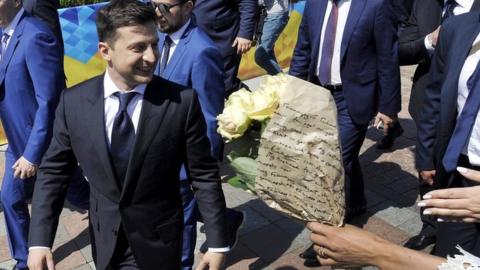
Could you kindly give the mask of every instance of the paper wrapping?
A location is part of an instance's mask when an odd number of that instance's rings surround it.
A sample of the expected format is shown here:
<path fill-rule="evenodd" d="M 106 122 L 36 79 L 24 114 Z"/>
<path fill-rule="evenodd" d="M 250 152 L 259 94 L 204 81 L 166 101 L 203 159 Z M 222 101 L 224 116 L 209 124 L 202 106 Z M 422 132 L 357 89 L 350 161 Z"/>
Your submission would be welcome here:
<path fill-rule="evenodd" d="M 281 85 L 282 89 L 279 108 L 273 116 L 263 132 L 257 159 L 258 172 L 255 182 L 255 189 L 260 198 L 265 201 L 268 205 L 293 217 L 305 221 L 316 221 L 331 225 L 339 226 L 343 224 L 345 211 L 344 190 L 344 176 L 337 127 L 336 107 L 333 98 L 328 90 L 297 78 L 289 76 Z"/>

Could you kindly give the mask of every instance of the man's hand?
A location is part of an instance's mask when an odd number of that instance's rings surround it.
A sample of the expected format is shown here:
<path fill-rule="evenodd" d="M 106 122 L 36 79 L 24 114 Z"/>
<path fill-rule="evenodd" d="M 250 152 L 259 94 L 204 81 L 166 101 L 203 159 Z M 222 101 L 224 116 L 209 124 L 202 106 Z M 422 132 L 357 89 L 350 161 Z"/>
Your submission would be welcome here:
<path fill-rule="evenodd" d="M 388 130 L 389 128 L 393 123 L 393 119 L 390 117 L 380 112 L 378 112 L 376 118 L 375 116 L 375 121 L 374 125 L 377 126 L 381 123 L 383 123 L 384 127 L 384 131 L 385 135 L 388 134 Z"/>
<path fill-rule="evenodd" d="M 51 250 L 48 248 L 39 248 L 37 249 L 33 249 L 29 250 L 28 261 L 27 263 L 30 270 L 44 270 L 46 265 L 48 270 L 55 270 L 55 267 Z"/>
<path fill-rule="evenodd" d="M 435 173 L 436 175 L 436 170 L 432 170 L 428 171 L 420 171 L 420 180 L 425 183 L 429 185 L 433 185 L 434 181 Z"/>
<path fill-rule="evenodd" d="M 433 47 L 437 47 L 436 46 L 438 40 L 438 37 L 441 26 L 438 26 L 433 32 L 428 35 L 428 38 L 431 43 Z"/>
<path fill-rule="evenodd" d="M 233 41 L 232 47 L 237 47 L 237 54 L 240 55 L 245 53 L 251 48 L 252 42 L 253 41 L 244 38 L 238 37 Z"/>
<path fill-rule="evenodd" d="M 22 156 L 16 161 L 12 167 L 13 170 L 14 168 L 14 177 L 17 178 L 24 179 L 29 178 L 35 175 L 38 169 L 38 166 L 31 163 Z"/>
<path fill-rule="evenodd" d="M 218 252 L 206 252 L 199 264 L 197 266 L 195 270 L 202 270 L 206 269 L 211 270 L 220 270 L 224 262 L 226 255 L 226 253 Z"/>

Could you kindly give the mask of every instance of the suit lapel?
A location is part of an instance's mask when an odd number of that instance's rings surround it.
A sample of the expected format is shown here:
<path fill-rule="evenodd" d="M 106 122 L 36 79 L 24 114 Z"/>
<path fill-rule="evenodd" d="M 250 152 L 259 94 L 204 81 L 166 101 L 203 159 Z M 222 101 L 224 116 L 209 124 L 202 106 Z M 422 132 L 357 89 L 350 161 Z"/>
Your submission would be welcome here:
<path fill-rule="evenodd" d="M 451 66 L 451 71 L 446 75 L 450 80 L 449 86 L 451 82 L 451 87 L 448 87 L 448 89 L 455 89 L 455 91 L 447 91 L 449 97 L 456 101 L 458 93 L 458 82 L 459 76 L 466 58 L 469 54 L 470 49 L 474 41 L 478 35 L 480 31 L 480 22 L 470 24 L 466 24 L 462 27 L 457 29 L 462 33 L 457 34 L 454 40 L 459 42 L 454 42 L 452 47 L 455 48 L 456 52 L 449 63 Z"/>
<path fill-rule="evenodd" d="M 480 11 L 480 0 L 475 0 L 472 6 L 471 11 Z"/>
<path fill-rule="evenodd" d="M 6 71 L 12 57 L 13 53 L 18 45 L 21 36 L 22 36 L 25 24 L 25 20 L 24 19 L 25 15 L 22 15 L 8 44 L 7 50 L 6 50 L 2 56 L 1 62 L 0 65 L 0 84 L 2 84 L 5 78 Z"/>
<path fill-rule="evenodd" d="M 309 12 L 309 16 L 311 16 L 311 20 L 308 22 L 310 27 L 315 26 L 317 27 L 311 30 L 312 36 L 314 58 L 312 59 L 316 62 L 319 61 L 318 57 L 322 27 L 324 19 L 329 15 L 326 15 L 327 4 L 329 0 L 323 0 L 321 1 L 311 1 L 312 5 L 317 5 L 314 7 L 312 7 L 312 11 L 305 11 Z"/>
<path fill-rule="evenodd" d="M 103 76 L 99 76 L 96 83 L 96 91 L 84 91 L 87 93 L 84 97 L 86 98 L 84 114 L 85 116 L 85 121 L 89 122 L 91 127 L 87 131 L 91 139 L 95 144 L 95 150 L 105 172 L 107 179 L 110 183 L 103 186 L 102 187 L 108 195 L 109 194 L 114 201 L 118 201 L 120 196 L 120 188 L 116 179 L 111 161 L 107 144 L 107 138 L 105 130 L 104 97 Z"/>
<path fill-rule="evenodd" d="M 347 49 L 352 36 L 352 34 L 361 15 L 365 7 L 366 1 L 367 0 L 351 0 L 351 4 L 346 23 L 342 39 L 341 50 L 341 61 L 344 57 Z"/>
<path fill-rule="evenodd" d="M 151 83 L 149 83 L 145 91 L 140 118 L 139 121 L 134 146 L 131 154 L 124 184 L 121 194 L 121 200 L 128 199 L 126 196 L 128 191 L 134 190 L 133 186 L 134 186 L 136 182 L 134 177 L 139 175 L 138 169 L 139 170 L 144 161 L 145 155 L 163 120 L 165 116 L 169 103 L 163 94 L 162 90 L 162 86 L 156 77 L 154 77 Z"/>
<path fill-rule="evenodd" d="M 173 70 L 174 71 L 177 65 L 185 52 L 186 48 L 186 44 L 188 44 L 190 40 L 191 36 L 190 34 L 194 26 L 192 21 L 191 21 L 180 39 L 178 44 L 177 44 L 173 54 L 170 59 L 166 67 L 163 78 L 169 79 L 174 74 Z"/>

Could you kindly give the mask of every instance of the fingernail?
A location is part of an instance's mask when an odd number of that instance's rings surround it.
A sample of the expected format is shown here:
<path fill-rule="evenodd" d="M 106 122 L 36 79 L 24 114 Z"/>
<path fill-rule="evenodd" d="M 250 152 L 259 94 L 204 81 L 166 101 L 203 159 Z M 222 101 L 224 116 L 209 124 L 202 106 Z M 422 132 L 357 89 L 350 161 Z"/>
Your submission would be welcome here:
<path fill-rule="evenodd" d="M 432 197 L 432 195 L 430 194 L 425 194 L 423 197 L 423 199 L 431 199 Z"/>
<path fill-rule="evenodd" d="M 426 205 L 426 203 L 424 202 L 421 202 L 417 203 L 417 206 L 420 207 L 425 207 Z"/>
<path fill-rule="evenodd" d="M 424 210 L 423 213 L 423 215 L 431 215 L 432 214 L 430 210 Z"/>
<path fill-rule="evenodd" d="M 437 222 L 443 222 L 445 221 L 441 218 L 437 218 Z"/>
<path fill-rule="evenodd" d="M 457 167 L 457 171 L 461 173 L 467 173 L 469 170 L 467 168 L 463 167 Z"/>

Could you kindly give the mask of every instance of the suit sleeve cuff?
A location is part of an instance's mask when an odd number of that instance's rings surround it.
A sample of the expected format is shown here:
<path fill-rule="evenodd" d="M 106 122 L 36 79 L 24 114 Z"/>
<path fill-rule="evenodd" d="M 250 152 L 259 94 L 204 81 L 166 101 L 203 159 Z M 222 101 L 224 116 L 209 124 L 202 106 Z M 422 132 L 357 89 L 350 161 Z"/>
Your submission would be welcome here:
<path fill-rule="evenodd" d="M 429 38 L 429 35 L 427 35 L 426 37 L 425 35 L 424 44 L 426 49 L 430 54 L 434 54 L 433 53 L 435 49 Z"/>
<path fill-rule="evenodd" d="M 33 247 L 29 247 L 29 251 L 37 249 L 49 249 L 50 251 L 50 248 L 49 247 L 41 246 L 31 246 Z"/>
<path fill-rule="evenodd" d="M 220 248 L 208 248 L 208 252 L 212 252 L 223 253 L 229 252 L 231 250 L 230 247 L 224 247 Z"/>

